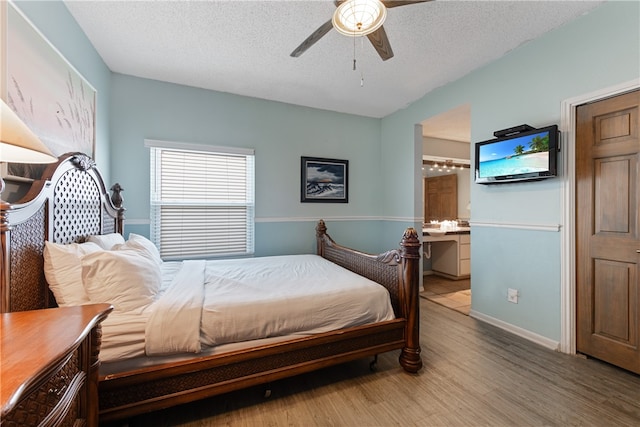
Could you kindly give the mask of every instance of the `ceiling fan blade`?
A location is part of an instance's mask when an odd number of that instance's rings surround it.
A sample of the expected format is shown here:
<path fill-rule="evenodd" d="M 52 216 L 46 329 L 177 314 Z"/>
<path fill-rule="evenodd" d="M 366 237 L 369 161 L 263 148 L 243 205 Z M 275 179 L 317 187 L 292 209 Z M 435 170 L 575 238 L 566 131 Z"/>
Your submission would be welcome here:
<path fill-rule="evenodd" d="M 394 56 L 391 46 L 386 33 L 382 25 L 379 29 L 367 35 L 368 38 L 384 62 Z"/>
<path fill-rule="evenodd" d="M 433 0 L 382 0 L 382 2 L 387 8 L 391 8 L 408 5 L 417 3 L 421 3 L 431 1 Z"/>
<path fill-rule="evenodd" d="M 316 30 L 295 49 L 289 56 L 298 57 L 319 40 L 328 32 L 333 28 L 332 21 L 331 19 L 322 25 Z"/>

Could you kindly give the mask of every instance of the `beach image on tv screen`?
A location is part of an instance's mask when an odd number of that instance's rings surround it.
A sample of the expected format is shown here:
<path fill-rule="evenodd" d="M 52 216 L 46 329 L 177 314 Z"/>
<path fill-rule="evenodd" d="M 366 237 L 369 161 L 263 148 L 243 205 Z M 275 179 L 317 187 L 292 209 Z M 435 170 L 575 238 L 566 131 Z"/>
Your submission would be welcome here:
<path fill-rule="evenodd" d="M 549 132 L 542 132 L 516 138 L 483 145 L 479 146 L 479 177 L 483 178 L 539 172 L 543 172 L 548 170 L 549 142 Z"/>

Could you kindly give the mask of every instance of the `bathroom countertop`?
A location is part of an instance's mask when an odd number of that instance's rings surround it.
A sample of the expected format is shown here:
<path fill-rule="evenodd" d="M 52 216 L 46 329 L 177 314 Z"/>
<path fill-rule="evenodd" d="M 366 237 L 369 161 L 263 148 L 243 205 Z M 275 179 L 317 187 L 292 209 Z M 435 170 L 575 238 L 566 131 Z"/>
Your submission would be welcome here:
<path fill-rule="evenodd" d="M 470 227 L 456 227 L 455 229 L 447 230 L 446 234 L 470 234 Z M 422 229 L 423 235 L 428 235 L 428 230 L 430 229 L 426 227 Z"/>
<path fill-rule="evenodd" d="M 431 242 L 459 241 L 460 236 L 465 235 L 470 235 L 470 227 L 458 227 L 448 231 L 443 235 L 433 236 L 428 233 L 427 228 L 423 228 L 423 236 L 422 241 L 426 243 Z"/>

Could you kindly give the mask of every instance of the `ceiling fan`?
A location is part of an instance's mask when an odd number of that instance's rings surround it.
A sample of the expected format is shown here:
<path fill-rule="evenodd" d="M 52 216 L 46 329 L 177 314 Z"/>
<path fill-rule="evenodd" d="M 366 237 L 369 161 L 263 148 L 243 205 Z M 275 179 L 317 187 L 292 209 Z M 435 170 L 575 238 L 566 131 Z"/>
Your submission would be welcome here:
<path fill-rule="evenodd" d="M 342 34 L 349 36 L 362 36 L 366 35 L 382 59 L 386 61 L 394 56 L 386 33 L 382 25 L 386 17 L 386 9 L 417 3 L 427 2 L 432 0 L 333 0 L 337 8 L 332 18 L 319 27 L 289 55 L 297 58 L 319 40 L 333 28 Z"/>

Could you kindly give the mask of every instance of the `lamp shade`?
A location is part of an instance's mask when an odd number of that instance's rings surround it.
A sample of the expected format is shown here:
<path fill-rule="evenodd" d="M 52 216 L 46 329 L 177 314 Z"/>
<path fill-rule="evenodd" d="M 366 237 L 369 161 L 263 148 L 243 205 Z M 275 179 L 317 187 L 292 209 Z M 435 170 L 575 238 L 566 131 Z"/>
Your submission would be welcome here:
<path fill-rule="evenodd" d="M 386 18 L 386 8 L 382 2 L 378 0 L 347 0 L 338 7 L 334 13 L 332 23 L 335 29 L 342 34 L 349 36 L 363 36 L 374 32 L 382 26 Z"/>
<path fill-rule="evenodd" d="M 53 154 L 26 125 L 4 101 L 0 100 L 0 162 L 27 163 L 51 163 L 58 160 Z"/>

